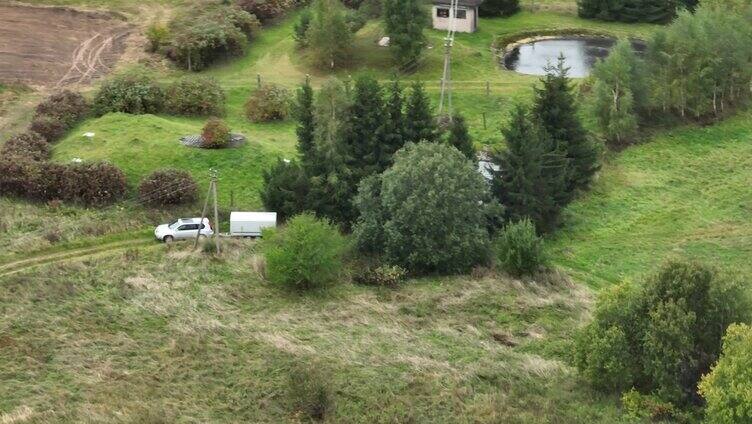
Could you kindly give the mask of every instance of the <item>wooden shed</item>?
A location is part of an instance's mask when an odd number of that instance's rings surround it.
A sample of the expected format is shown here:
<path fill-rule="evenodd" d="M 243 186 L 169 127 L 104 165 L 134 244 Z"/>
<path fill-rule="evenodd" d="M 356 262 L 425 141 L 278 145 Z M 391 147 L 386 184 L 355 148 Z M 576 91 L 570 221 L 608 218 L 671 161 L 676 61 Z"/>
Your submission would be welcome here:
<path fill-rule="evenodd" d="M 457 13 L 454 20 L 455 24 L 455 31 L 471 33 L 477 31 L 478 21 L 478 9 L 483 0 L 457 0 Z M 434 29 L 445 30 L 449 29 L 452 16 L 451 4 L 451 0 L 433 0 L 432 21 Z"/>

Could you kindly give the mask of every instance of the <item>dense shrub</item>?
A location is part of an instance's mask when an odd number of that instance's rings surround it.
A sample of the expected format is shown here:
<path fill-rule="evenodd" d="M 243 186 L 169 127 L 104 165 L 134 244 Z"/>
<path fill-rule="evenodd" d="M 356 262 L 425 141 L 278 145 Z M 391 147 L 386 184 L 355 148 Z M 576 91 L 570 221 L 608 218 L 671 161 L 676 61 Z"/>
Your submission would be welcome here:
<path fill-rule="evenodd" d="M 291 0 L 238 0 L 237 5 L 245 11 L 255 16 L 262 21 L 265 21 L 276 18 L 281 16 L 294 6 L 294 2 Z"/>
<path fill-rule="evenodd" d="M 711 424 L 731 424 L 752 422 L 752 394 L 750 390 L 752 386 L 752 326 L 740 324 L 734 324 L 729 326 L 723 339 L 723 352 L 719 360 L 710 373 L 703 377 L 699 389 L 708 404 L 705 411 L 706 421 Z"/>
<path fill-rule="evenodd" d="M 301 166 L 296 162 L 288 162 L 280 159 L 274 166 L 264 171 L 263 178 L 263 188 L 260 194 L 263 203 L 266 210 L 277 212 L 278 220 L 284 221 L 293 216 L 305 211 L 306 201 L 306 197 L 309 190 L 309 185 L 308 180 Z"/>
<path fill-rule="evenodd" d="M 322 364 L 305 361 L 295 363 L 289 374 L 288 396 L 296 413 L 302 413 L 305 417 L 315 420 L 322 420 L 330 413 L 333 408 L 333 395 L 331 387 L 331 382 L 332 378 Z"/>
<path fill-rule="evenodd" d="M 108 204 L 120 199 L 124 195 L 126 188 L 125 176 L 121 170 L 113 165 L 105 162 L 91 162 L 75 164 L 60 164 L 47 162 L 42 164 L 42 171 L 40 177 L 40 197 L 44 200 L 50 200 L 54 199 L 88 205 L 101 205 Z"/>
<path fill-rule="evenodd" d="M 594 385 L 604 390 L 621 391 L 634 387 L 643 394 L 654 393 L 661 401 L 681 404 L 700 402 L 695 388 L 700 378 L 719 357 L 722 333 L 730 323 L 748 321 L 751 305 L 745 288 L 740 284 L 717 278 L 713 272 L 702 266 L 678 262 L 668 262 L 655 276 L 650 278 L 641 286 L 625 283 L 601 293 L 594 312 L 594 320 L 576 337 L 575 362 L 582 374 Z"/>
<path fill-rule="evenodd" d="M 16 135 L 8 139 L 3 145 L 1 154 L 4 156 L 17 156 L 26 158 L 37 161 L 41 161 L 49 159 L 51 152 L 48 142 L 40 135 L 31 131 Z"/>
<path fill-rule="evenodd" d="M 239 8 L 233 7 L 218 6 L 199 9 L 191 9 L 183 13 L 169 24 L 169 45 L 165 50 L 167 56 L 186 69 L 194 71 L 199 71 L 207 67 L 220 58 L 241 56 L 244 52 L 249 39 L 258 29 L 260 25 L 256 17 Z"/>
<path fill-rule="evenodd" d="M 510 16 L 516 13 L 520 10 L 519 0 L 484 0 L 481 4 L 479 8 L 480 15 L 489 17 L 506 16 Z"/>
<path fill-rule="evenodd" d="M 183 77 L 169 85 L 166 90 L 166 109 L 169 113 L 177 115 L 200 116 L 220 116 L 224 114 L 225 94 L 223 90 L 215 79 L 204 77 L 191 77 Z"/>
<path fill-rule="evenodd" d="M 202 148 L 220 148 L 224 147 L 229 143 L 231 135 L 229 128 L 223 120 L 216 118 L 210 118 L 206 123 L 202 131 Z"/>
<path fill-rule="evenodd" d="M 661 400 L 657 397 L 653 395 L 647 395 L 639 393 L 636 389 L 631 389 L 622 396 L 622 404 L 626 412 L 629 417 L 637 420 L 655 422 L 664 422 L 675 418 L 678 414 L 677 408 L 672 404 Z"/>
<path fill-rule="evenodd" d="M 13 195 L 29 199 L 46 201 L 55 200 L 80 203 L 86 205 L 101 205 L 110 203 L 121 198 L 125 192 L 126 184 L 124 175 L 120 169 L 107 163 L 62 164 L 51 162 L 40 162 L 12 155 L 0 157 L 0 194 Z"/>
<path fill-rule="evenodd" d="M 635 22 L 664 23 L 670 22 L 676 14 L 677 4 L 682 2 L 659 0 L 577 0 L 579 17 L 590 19 L 596 19 L 608 21 Z"/>
<path fill-rule="evenodd" d="M 51 143 L 60 139 L 65 133 L 67 129 L 66 125 L 59 119 L 53 116 L 42 115 L 34 117 L 29 127 L 30 131 L 34 132 L 42 136 L 47 142 Z"/>
<path fill-rule="evenodd" d="M 39 182 L 41 171 L 39 163 L 27 157 L 10 154 L 4 154 L 0 156 L 0 194 L 5 195 L 29 198 L 36 198 L 39 194 Z"/>
<path fill-rule="evenodd" d="M 380 176 L 368 177 L 361 182 L 354 202 L 360 214 L 353 232 L 359 249 L 368 252 L 384 253 L 387 261 L 415 273 L 450 273 L 466 271 L 476 264 L 486 261 L 489 255 L 489 237 L 482 203 L 488 199 L 488 186 L 470 161 L 454 148 L 443 144 L 429 143 L 409 144 L 395 154 L 394 165 Z"/>
<path fill-rule="evenodd" d="M 80 93 L 76 93 L 68 90 L 64 90 L 53 94 L 43 100 L 36 108 L 35 113 L 35 117 L 44 116 L 48 116 L 56 118 L 62 122 L 66 128 L 70 128 L 84 118 L 87 114 L 89 110 L 89 106 L 86 100 Z"/>
<path fill-rule="evenodd" d="M 153 53 L 157 52 L 168 43 L 170 34 L 169 30 L 167 26 L 161 23 L 152 23 L 147 29 L 145 35 L 149 43 L 146 50 Z"/>
<path fill-rule="evenodd" d="M 542 246 L 542 240 L 537 236 L 535 226 L 530 219 L 526 218 L 518 222 L 506 225 L 496 241 L 496 253 L 499 264 L 505 271 L 515 276 L 530 275 L 534 273 L 545 261 L 543 257 Z"/>
<path fill-rule="evenodd" d="M 407 275 L 407 271 L 402 267 L 395 265 L 389 265 L 381 264 L 379 265 L 371 265 L 367 266 L 354 275 L 353 280 L 356 284 L 367 285 L 382 287 L 394 288 L 404 281 Z"/>
<path fill-rule="evenodd" d="M 266 122 L 280 120 L 284 120 L 288 114 L 290 102 L 290 95 L 287 89 L 280 86 L 272 84 L 265 84 L 252 93 L 245 106 L 246 112 L 246 116 L 253 122 Z"/>
<path fill-rule="evenodd" d="M 266 257 L 268 279 L 274 283 L 295 290 L 304 290 L 324 287 L 335 282 L 342 273 L 344 267 L 343 256 L 346 250 L 346 241 L 335 226 L 310 214 L 301 214 L 289 220 L 285 226 L 279 229 L 270 229 L 264 231 L 263 251 Z"/>
<path fill-rule="evenodd" d="M 165 97 L 164 91 L 154 78 L 141 69 L 135 69 L 116 76 L 104 82 L 95 97 L 93 108 L 98 115 L 114 112 L 120 112 L 132 114 L 143 114 L 158 113 L 162 111 Z"/>
<path fill-rule="evenodd" d="M 147 177 L 143 179 L 138 188 L 139 198 L 142 203 L 152 205 L 171 205 L 188 204 L 194 202 L 197 197 L 197 186 L 191 175 L 185 171 L 173 169 L 162 169 L 154 172 Z"/>

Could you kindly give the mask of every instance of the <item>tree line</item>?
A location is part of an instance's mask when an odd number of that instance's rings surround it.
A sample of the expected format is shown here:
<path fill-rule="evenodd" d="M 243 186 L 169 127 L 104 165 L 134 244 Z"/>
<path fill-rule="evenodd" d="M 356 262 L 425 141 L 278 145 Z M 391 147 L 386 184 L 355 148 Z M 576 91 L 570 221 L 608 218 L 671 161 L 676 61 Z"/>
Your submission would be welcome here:
<path fill-rule="evenodd" d="M 662 120 L 678 118 L 682 120 L 709 121 L 723 116 L 749 101 L 752 76 L 752 14 L 744 8 L 702 6 L 694 13 L 682 12 L 672 24 L 656 32 L 648 42 L 645 53 L 641 56 L 636 54 L 628 41 L 622 40 L 607 58 L 596 65 L 593 70 L 590 112 L 596 119 L 599 130 L 610 145 L 625 144 L 637 137 L 640 127 Z"/>

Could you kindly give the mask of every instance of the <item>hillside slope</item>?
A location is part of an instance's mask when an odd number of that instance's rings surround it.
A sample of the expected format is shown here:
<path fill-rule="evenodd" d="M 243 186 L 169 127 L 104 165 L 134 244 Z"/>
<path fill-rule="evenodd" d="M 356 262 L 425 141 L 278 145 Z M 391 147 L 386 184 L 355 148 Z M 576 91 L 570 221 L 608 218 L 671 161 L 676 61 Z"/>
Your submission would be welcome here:
<path fill-rule="evenodd" d="M 592 190 L 568 208 L 563 230 L 558 231 L 548 249 L 558 264 L 578 280 L 595 287 L 616 282 L 624 278 L 634 279 L 649 272 L 661 262 L 670 257 L 695 258 L 720 268 L 737 268 L 744 277 L 752 276 L 752 147 L 752 113 L 744 112 L 737 116 L 710 127 L 687 127 L 671 131 L 644 144 L 630 148 L 618 154 L 608 162 Z"/>

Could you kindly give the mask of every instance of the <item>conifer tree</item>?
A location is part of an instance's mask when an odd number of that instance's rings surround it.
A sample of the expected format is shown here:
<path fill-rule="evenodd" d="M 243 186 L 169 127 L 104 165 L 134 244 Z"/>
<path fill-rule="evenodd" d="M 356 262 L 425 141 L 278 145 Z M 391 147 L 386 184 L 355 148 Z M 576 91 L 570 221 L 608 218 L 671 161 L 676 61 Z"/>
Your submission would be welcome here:
<path fill-rule="evenodd" d="M 403 93 L 400 83 L 396 80 L 389 86 L 389 90 L 386 102 L 386 118 L 385 137 L 383 147 L 382 164 L 382 168 L 386 169 L 392 162 L 392 155 L 404 145 L 405 141 L 405 125 Z"/>
<path fill-rule="evenodd" d="M 385 107 L 381 85 L 375 79 L 369 76 L 361 76 L 355 82 L 352 103 L 349 108 L 342 138 L 343 148 L 346 153 L 348 166 L 352 169 L 358 181 L 365 176 L 383 171 L 381 168 L 386 127 Z"/>
<path fill-rule="evenodd" d="M 424 141 L 435 142 L 437 139 L 437 134 L 436 125 L 429 100 L 425 92 L 423 84 L 419 82 L 415 82 L 412 86 L 410 94 L 407 100 L 405 115 L 405 142 L 416 142 Z"/>
<path fill-rule="evenodd" d="M 550 154 L 561 154 L 565 159 L 565 163 L 548 171 L 562 174 L 564 183 L 561 192 L 557 194 L 558 201 L 562 206 L 567 204 L 574 196 L 577 190 L 586 188 L 590 183 L 594 174 L 599 169 L 597 148 L 589 138 L 577 114 L 575 100 L 567 73 L 568 69 L 564 65 L 564 57 L 560 56 L 557 65 L 548 68 L 546 76 L 541 79 L 542 87 L 535 89 L 535 99 L 533 109 L 534 118 L 539 122 L 542 128 L 550 138 L 552 150 Z"/>
<path fill-rule="evenodd" d="M 313 90 L 308 79 L 306 79 L 305 83 L 298 89 L 296 97 L 295 112 L 295 116 L 298 122 L 296 133 L 298 141 L 297 148 L 300 155 L 304 168 L 309 168 L 315 160 L 314 155 L 314 135 L 315 131 L 313 106 L 314 104 L 314 95 Z"/>
<path fill-rule="evenodd" d="M 403 67 L 414 67 L 425 45 L 425 38 L 423 34 L 423 28 L 428 24 L 428 18 L 419 0 L 385 0 L 383 6 L 386 31 L 390 38 L 390 49 L 397 63 Z"/>
<path fill-rule="evenodd" d="M 550 141 L 542 128 L 533 123 L 528 108 L 519 105 L 513 110 L 511 122 L 503 131 L 507 146 L 494 160 L 501 168 L 493 172 L 492 189 L 495 196 L 505 208 L 508 221 L 518 221 L 527 217 L 533 221 L 540 232 L 552 231 L 558 224 L 558 219 L 561 208 L 556 198 L 557 191 L 561 182 L 562 174 L 550 171 L 557 162 L 556 153 L 551 151 Z"/>
<path fill-rule="evenodd" d="M 476 154 L 465 119 L 461 114 L 457 113 L 453 117 L 452 122 L 450 123 L 448 135 L 448 143 L 456 148 L 466 157 L 471 160 L 476 160 Z"/>

